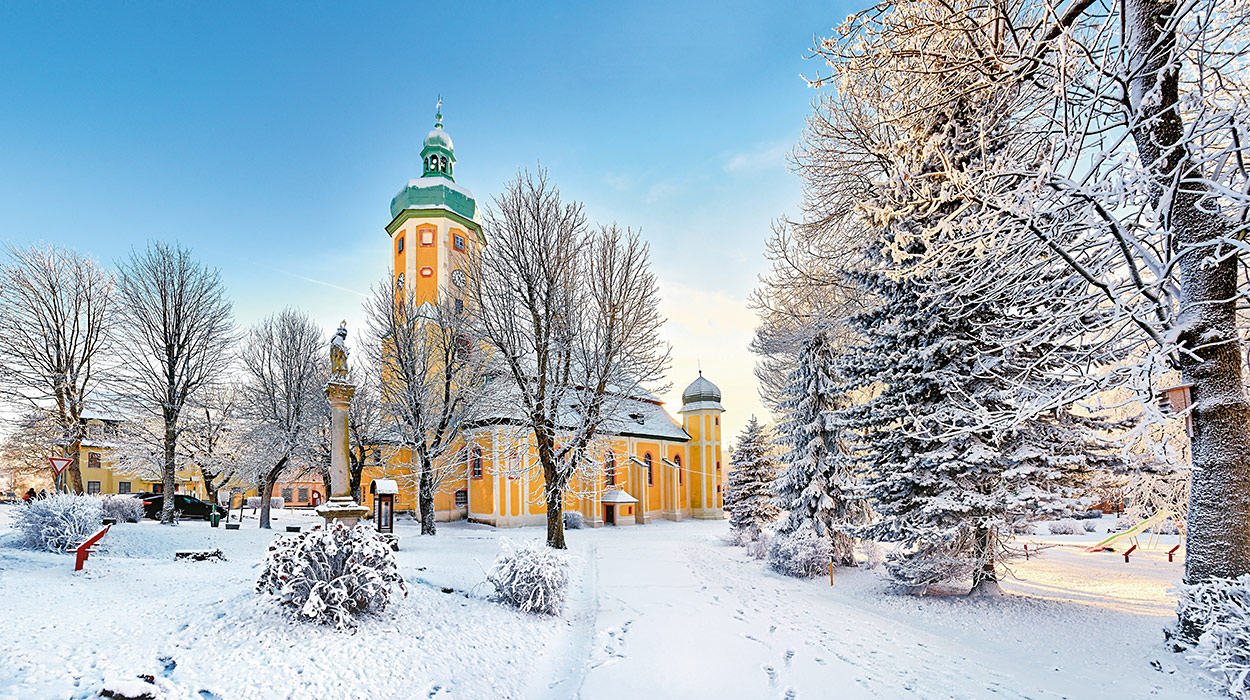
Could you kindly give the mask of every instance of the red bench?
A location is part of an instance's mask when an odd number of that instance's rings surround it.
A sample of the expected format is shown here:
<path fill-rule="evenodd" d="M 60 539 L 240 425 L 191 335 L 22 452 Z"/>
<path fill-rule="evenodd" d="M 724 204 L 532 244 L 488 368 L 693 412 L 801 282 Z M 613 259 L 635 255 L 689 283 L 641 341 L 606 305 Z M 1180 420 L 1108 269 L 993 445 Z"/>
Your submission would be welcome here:
<path fill-rule="evenodd" d="M 111 527 L 110 523 L 90 538 L 76 548 L 76 558 L 75 571 L 82 570 L 89 555 L 95 551 L 93 547 L 108 531 Z"/>

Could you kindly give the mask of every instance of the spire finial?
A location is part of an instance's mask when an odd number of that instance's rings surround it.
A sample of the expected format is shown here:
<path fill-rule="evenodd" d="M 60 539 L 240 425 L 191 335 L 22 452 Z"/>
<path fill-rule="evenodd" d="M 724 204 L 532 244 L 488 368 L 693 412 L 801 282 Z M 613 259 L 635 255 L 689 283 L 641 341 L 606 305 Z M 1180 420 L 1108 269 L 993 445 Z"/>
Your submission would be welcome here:
<path fill-rule="evenodd" d="M 436 105 L 436 121 L 435 128 L 439 129 L 443 128 L 441 111 L 442 101 L 441 94 L 439 94 Z"/>

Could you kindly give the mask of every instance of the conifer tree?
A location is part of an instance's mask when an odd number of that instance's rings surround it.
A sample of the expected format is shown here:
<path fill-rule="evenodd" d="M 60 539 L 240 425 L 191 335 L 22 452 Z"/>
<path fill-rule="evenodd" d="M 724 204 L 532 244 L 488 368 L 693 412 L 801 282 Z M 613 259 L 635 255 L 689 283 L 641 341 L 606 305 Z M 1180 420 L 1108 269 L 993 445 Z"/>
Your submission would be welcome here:
<path fill-rule="evenodd" d="M 779 408 L 784 417 L 778 428 L 778 442 L 787 448 L 782 458 L 784 470 L 773 486 L 779 505 L 788 512 L 779 527 L 779 534 L 790 534 L 807 527 L 830 542 L 834 563 L 840 566 L 854 566 L 854 538 L 846 532 L 848 526 L 864 525 L 868 516 L 867 504 L 855 494 L 855 477 L 848 462 L 842 458 L 837 430 L 829 419 L 839 404 L 842 390 L 836 381 L 834 373 L 836 359 L 827 331 L 821 330 L 803 344 L 798 355 L 798 364 L 789 376 Z"/>
<path fill-rule="evenodd" d="M 762 528 L 776 520 L 779 511 L 772 498 L 771 486 L 777 471 L 776 463 L 771 454 L 768 432 L 753 415 L 740 435 L 730 460 L 731 468 L 725 498 L 725 506 L 730 515 L 730 524 L 740 542 L 758 540 Z"/>

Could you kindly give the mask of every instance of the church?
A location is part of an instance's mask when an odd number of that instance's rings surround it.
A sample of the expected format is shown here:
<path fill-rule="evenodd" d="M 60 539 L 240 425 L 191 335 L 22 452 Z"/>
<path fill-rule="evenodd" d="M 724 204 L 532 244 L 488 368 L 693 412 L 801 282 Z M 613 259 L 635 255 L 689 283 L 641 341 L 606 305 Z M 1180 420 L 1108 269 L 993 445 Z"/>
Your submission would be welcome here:
<path fill-rule="evenodd" d="M 580 512 L 588 526 L 645 524 L 658 519 L 723 519 L 723 479 L 720 417 L 724 411 L 720 389 L 700 374 L 683 392 L 678 422 L 659 399 L 646 393 L 619 400 L 617 429 L 595 442 L 596 458 L 603 466 L 591 476 L 575 477 L 565 498 L 565 510 Z M 484 235 L 480 210 L 472 193 L 456 182 L 453 140 L 443 128 L 441 111 L 421 150 L 422 175 L 409 181 L 390 202 L 390 223 L 384 228 L 391 241 L 388 264 L 393 271 L 396 289 L 415 294 L 416 298 L 465 301 L 467 268 L 489 242 Z M 466 519 L 499 527 L 513 527 L 546 524 L 542 469 L 518 469 L 517 465 L 534 463 L 521 453 L 533 442 L 504 421 L 489 422 L 462 430 L 460 448 L 449 453 L 451 477 L 443 480 L 435 499 L 438 520 Z M 394 506 L 396 510 L 417 510 L 416 479 L 398 477 L 414 474 L 408 455 L 393 449 L 380 465 L 366 467 L 361 478 L 362 493 L 368 493 L 373 480 L 392 479 L 400 485 Z"/>

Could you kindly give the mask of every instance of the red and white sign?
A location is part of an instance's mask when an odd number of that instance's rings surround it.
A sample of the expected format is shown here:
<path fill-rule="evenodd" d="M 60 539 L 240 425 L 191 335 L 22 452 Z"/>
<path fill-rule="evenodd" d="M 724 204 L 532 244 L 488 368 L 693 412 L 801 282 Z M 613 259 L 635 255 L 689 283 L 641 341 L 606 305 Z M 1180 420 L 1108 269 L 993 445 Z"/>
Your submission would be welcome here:
<path fill-rule="evenodd" d="M 66 469 L 73 460 L 71 458 L 49 457 L 50 462 L 55 471 L 58 476 Z"/>

